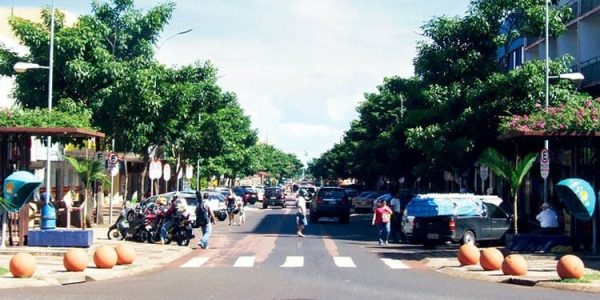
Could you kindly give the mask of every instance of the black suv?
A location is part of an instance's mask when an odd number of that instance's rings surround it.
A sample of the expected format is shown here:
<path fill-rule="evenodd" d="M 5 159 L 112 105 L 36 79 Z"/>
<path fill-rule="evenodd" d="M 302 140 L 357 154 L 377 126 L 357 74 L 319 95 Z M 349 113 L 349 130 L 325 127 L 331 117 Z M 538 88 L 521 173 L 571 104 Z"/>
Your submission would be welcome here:
<path fill-rule="evenodd" d="M 339 217 L 340 223 L 347 224 L 350 218 L 350 205 L 347 194 L 344 189 L 336 187 L 321 187 L 316 193 L 315 197 L 310 205 L 310 216 L 311 222 L 316 223 L 320 217 L 324 216 L 333 217 Z"/>
<path fill-rule="evenodd" d="M 282 189 L 278 187 L 267 187 L 264 191 L 264 195 L 262 207 L 265 209 L 270 205 L 280 206 L 283 208 L 287 207 L 286 206 L 286 200 Z"/>

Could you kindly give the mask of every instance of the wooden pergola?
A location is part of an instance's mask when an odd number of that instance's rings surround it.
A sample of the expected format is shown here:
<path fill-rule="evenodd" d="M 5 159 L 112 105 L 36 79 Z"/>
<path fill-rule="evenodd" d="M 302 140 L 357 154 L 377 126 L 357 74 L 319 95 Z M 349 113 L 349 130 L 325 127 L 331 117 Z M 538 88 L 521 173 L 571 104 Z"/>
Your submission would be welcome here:
<path fill-rule="evenodd" d="M 20 170 L 32 170 L 31 149 L 31 136 L 45 137 L 47 136 L 58 137 L 87 138 L 104 139 L 106 134 L 93 130 L 81 128 L 61 127 L 48 127 L 44 128 L 36 127 L 0 127 L 0 184 L 3 184 L 4 179 L 15 171 Z M 15 213 L 9 216 L 9 227 L 16 225 L 18 229 L 18 245 L 24 245 L 24 237 L 27 233 L 29 216 L 29 207 L 25 206 L 19 213 Z M 9 242 L 12 246 L 12 231 L 9 236 Z M 98 141 L 95 147 L 99 147 Z"/>

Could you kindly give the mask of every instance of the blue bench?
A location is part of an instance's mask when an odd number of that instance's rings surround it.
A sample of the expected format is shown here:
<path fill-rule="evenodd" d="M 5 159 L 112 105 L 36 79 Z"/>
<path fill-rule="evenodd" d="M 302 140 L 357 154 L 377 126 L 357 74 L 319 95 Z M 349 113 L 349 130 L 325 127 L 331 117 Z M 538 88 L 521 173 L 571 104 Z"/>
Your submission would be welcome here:
<path fill-rule="evenodd" d="M 537 234 L 519 234 L 517 235 L 507 235 L 506 242 L 506 248 L 512 252 L 538 252 L 549 253 L 554 247 L 559 246 L 567 247 L 571 245 L 571 241 L 570 237 L 565 235 Z"/>
<path fill-rule="evenodd" d="M 52 247 L 91 247 L 93 240 L 93 230 L 69 229 L 51 229 L 49 230 L 29 230 L 27 240 L 29 246 Z"/>

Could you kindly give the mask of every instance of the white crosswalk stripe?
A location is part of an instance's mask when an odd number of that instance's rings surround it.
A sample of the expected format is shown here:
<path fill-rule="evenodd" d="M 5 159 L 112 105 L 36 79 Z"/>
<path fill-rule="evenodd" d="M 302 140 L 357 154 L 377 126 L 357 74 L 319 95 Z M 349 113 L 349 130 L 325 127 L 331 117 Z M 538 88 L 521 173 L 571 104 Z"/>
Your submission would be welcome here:
<path fill-rule="evenodd" d="M 196 268 L 200 267 L 209 260 L 209 257 L 194 257 L 184 264 L 180 266 L 182 267 L 180 268 Z"/>
<path fill-rule="evenodd" d="M 254 256 L 241 256 L 235 262 L 233 267 L 252 267 L 254 266 L 255 258 Z"/>
<path fill-rule="evenodd" d="M 382 258 L 381 259 L 386 265 L 392 269 L 410 269 L 410 267 L 405 264 L 400 260 L 396 259 Z"/>
<path fill-rule="evenodd" d="M 299 268 L 304 267 L 304 256 L 287 256 L 283 264 L 278 266 L 282 268 Z M 256 256 L 239 256 L 234 263 L 232 267 L 241 268 L 250 268 L 255 267 L 256 260 Z M 357 266 L 352 258 L 348 256 L 334 256 L 333 259 L 335 266 L 339 268 L 357 268 Z M 399 259 L 381 258 L 379 259 L 390 269 L 410 269 L 412 268 Z M 194 257 L 189 260 L 180 266 L 182 268 L 200 268 L 211 258 L 201 256 L 199 257 Z"/>
<path fill-rule="evenodd" d="M 356 266 L 353 261 L 351 257 L 334 257 L 334 261 L 336 265 L 337 266 L 341 268 L 356 268 Z"/>
<path fill-rule="evenodd" d="M 292 268 L 299 267 L 303 267 L 304 263 L 304 257 L 302 256 L 287 256 L 285 261 L 283 265 L 280 266 L 283 267 Z"/>

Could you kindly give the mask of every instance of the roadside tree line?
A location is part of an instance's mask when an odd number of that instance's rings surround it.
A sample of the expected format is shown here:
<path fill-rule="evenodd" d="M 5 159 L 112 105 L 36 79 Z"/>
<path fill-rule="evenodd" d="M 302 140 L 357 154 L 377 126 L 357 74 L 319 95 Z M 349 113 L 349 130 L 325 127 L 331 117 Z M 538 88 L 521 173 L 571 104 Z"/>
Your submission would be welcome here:
<path fill-rule="evenodd" d="M 250 119 L 241 108 L 235 93 L 225 91 L 217 84 L 218 70 L 210 61 L 198 61 L 189 65 L 170 67 L 161 64 L 155 59 L 156 45 L 162 31 L 172 17 L 175 2 L 160 4 L 144 12 L 135 8 L 132 0 L 113 0 L 109 2 L 91 2 L 92 14 L 80 16 L 74 26 L 66 26 L 63 13 L 57 10 L 55 26 L 53 93 L 53 114 L 60 117 L 47 118 L 48 73 L 43 71 L 30 71 L 17 76 L 13 95 L 17 103 L 11 110 L 0 113 L 0 126 L 52 126 L 92 128 L 104 132 L 107 137 L 100 149 L 108 149 L 113 139 L 116 151 L 141 155 L 146 163 L 141 185 L 144 190 L 144 179 L 150 160 L 159 158 L 175 160 L 182 168 L 185 163 L 195 164 L 200 159 L 202 176 L 232 178 L 254 174 L 260 171 L 281 177 L 293 173 L 301 163 L 295 156 L 257 142 L 257 131 L 252 128 Z M 42 9 L 42 22 L 38 23 L 14 16 L 8 20 L 17 38 L 30 50 L 28 54 L 22 56 L 0 44 L 0 75 L 16 76 L 13 66 L 19 60 L 49 66 L 50 8 Z M 278 158 L 286 159 L 280 163 L 273 162 Z M 18 119 L 14 115 L 27 116 Z"/>
<path fill-rule="evenodd" d="M 342 178 L 355 178 L 369 188 L 387 180 L 394 187 L 400 186 L 399 179 L 404 178 L 404 188 L 420 186 L 434 191 L 444 191 L 444 173 L 467 177 L 484 149 L 491 147 L 510 153 L 515 150 L 496 138 L 501 134 L 516 130 L 549 130 L 541 122 L 534 123 L 528 120 L 552 119 L 549 111 L 544 109 L 545 71 L 544 61 L 534 60 L 512 70 L 507 70 L 509 49 L 518 38 L 544 36 L 544 2 L 540 0 L 514 1 L 474 0 L 465 16 L 459 17 L 440 16 L 427 21 L 421 28 L 423 40 L 419 42 L 414 62 L 415 76 L 410 78 L 386 77 L 375 93 L 365 93 L 363 102 L 357 108 L 358 118 L 352 121 L 342 140 L 308 165 L 313 176 L 332 181 Z M 567 81 L 552 81 L 550 88 L 550 107 L 596 107 L 596 122 L 593 121 L 594 108 L 585 112 L 589 118 L 575 118 L 578 109 L 564 110 L 562 127 L 556 125 L 556 130 L 577 130 L 576 120 L 590 120 L 579 128 L 598 131 L 600 127 L 597 116 L 600 102 L 576 90 L 576 85 Z M 571 13 L 569 7 L 553 7 L 550 12 L 550 33 L 556 37 L 564 32 Z M 571 64 L 571 57 L 562 57 L 551 61 L 550 74 L 567 73 Z"/>

